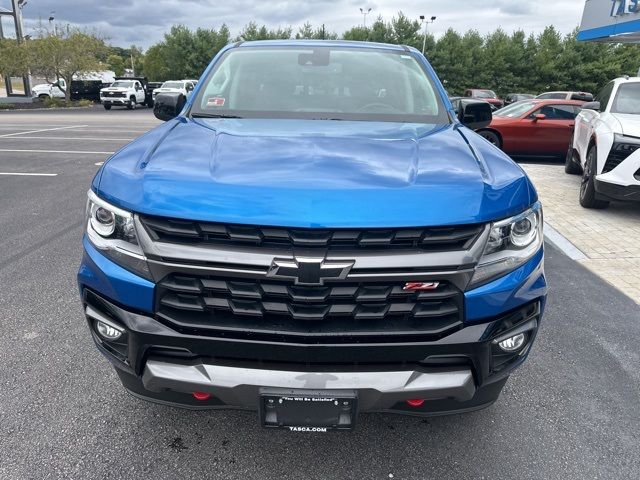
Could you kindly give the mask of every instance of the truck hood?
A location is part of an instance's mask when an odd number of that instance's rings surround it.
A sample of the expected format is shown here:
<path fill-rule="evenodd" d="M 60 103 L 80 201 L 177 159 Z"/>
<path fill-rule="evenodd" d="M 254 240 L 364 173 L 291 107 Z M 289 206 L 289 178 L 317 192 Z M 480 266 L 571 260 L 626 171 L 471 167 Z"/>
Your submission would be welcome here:
<path fill-rule="evenodd" d="M 617 113 L 611 115 L 620 123 L 621 132 L 625 135 L 637 137 L 640 137 L 640 115 L 630 114 L 623 114 Z"/>
<path fill-rule="evenodd" d="M 93 187 L 98 195 L 121 208 L 145 214 L 205 221 L 297 227 L 388 227 L 468 224 L 504 218 L 522 211 L 536 200 L 536 193 L 523 171 L 505 155 L 469 130 L 460 126 L 336 121 L 237 119 L 191 119 L 180 118 L 165 123 L 117 152 L 98 172 Z"/>

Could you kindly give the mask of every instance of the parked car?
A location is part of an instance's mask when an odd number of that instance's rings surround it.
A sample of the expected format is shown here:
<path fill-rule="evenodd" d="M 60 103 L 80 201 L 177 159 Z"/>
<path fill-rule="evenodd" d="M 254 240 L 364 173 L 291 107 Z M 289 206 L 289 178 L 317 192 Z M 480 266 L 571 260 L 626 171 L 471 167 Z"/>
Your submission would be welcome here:
<path fill-rule="evenodd" d="M 571 146 L 566 158 L 565 171 L 572 174 L 583 173 L 579 199 L 581 206 L 588 208 L 606 208 L 611 200 L 628 201 L 640 201 L 640 77 L 623 77 L 609 82 L 596 97 L 596 101 L 584 104 L 582 112 L 577 116 Z"/>
<path fill-rule="evenodd" d="M 181 93 L 158 93 L 153 113 L 166 122 L 118 151 L 101 166 L 89 190 L 83 261 L 78 273 L 81 298 L 92 338 L 117 371 L 125 387 L 141 398 L 191 408 L 242 408 L 257 411 L 262 426 L 303 432 L 353 428 L 358 412 L 383 411 L 426 416 L 476 410 L 493 404 L 512 371 L 523 363 L 530 351 L 545 307 L 546 289 L 543 262 L 542 210 L 533 185 L 519 166 L 468 128 L 487 126 L 492 114 L 488 103 L 462 99 L 456 119 L 432 68 L 418 50 L 410 47 L 365 43 L 285 40 L 235 43 L 224 48 L 211 63 L 183 109 Z"/>
<path fill-rule="evenodd" d="M 539 99 L 553 99 L 572 100 L 576 100 L 580 101 L 587 102 L 593 101 L 593 95 L 587 92 L 565 91 L 556 91 L 552 92 L 546 92 L 538 95 L 534 98 Z"/>
<path fill-rule="evenodd" d="M 497 95 L 494 91 L 486 89 L 467 89 L 465 92 L 465 97 L 483 100 L 491 104 L 495 110 L 504 107 L 504 102 Z"/>
<path fill-rule="evenodd" d="M 506 106 L 519 101 L 532 99 L 536 96 L 534 94 L 518 93 L 509 93 L 511 94 L 507 94 L 504 101 L 504 105 Z"/>
<path fill-rule="evenodd" d="M 188 98 L 194 89 L 196 82 L 191 80 L 180 80 L 176 81 L 167 81 L 163 83 L 160 87 L 154 90 L 153 95 L 153 99 L 155 100 L 157 93 L 167 93 L 169 92 L 182 94 L 185 98 Z"/>
<path fill-rule="evenodd" d="M 535 99 L 517 102 L 495 112 L 490 125 L 476 132 L 491 143 L 512 156 L 529 156 L 565 158 L 570 141 L 576 115 L 580 112 L 583 102 L 571 100 L 540 100 Z"/>
<path fill-rule="evenodd" d="M 147 92 L 147 80 L 143 77 L 116 77 L 115 82 L 108 87 L 101 89 L 100 94 L 100 100 L 106 110 L 110 110 L 112 106 L 124 106 L 129 109 L 133 109 L 138 105 L 152 105 L 153 100 L 150 93 Z"/>

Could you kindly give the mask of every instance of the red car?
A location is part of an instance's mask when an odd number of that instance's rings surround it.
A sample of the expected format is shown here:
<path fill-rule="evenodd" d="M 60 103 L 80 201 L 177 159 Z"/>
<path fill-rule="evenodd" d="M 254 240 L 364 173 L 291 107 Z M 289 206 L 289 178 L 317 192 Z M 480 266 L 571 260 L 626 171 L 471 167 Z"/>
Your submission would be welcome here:
<path fill-rule="evenodd" d="M 484 100 L 492 105 L 493 109 L 497 109 L 502 108 L 504 104 L 503 100 L 498 97 L 496 93 L 491 90 L 485 89 L 467 89 L 465 92 L 465 97 Z"/>
<path fill-rule="evenodd" d="M 541 100 L 534 99 L 517 102 L 494 112 L 491 124 L 487 127 L 476 132 L 511 156 L 559 157 L 565 158 L 574 128 L 575 118 L 584 102 L 573 100 Z"/>

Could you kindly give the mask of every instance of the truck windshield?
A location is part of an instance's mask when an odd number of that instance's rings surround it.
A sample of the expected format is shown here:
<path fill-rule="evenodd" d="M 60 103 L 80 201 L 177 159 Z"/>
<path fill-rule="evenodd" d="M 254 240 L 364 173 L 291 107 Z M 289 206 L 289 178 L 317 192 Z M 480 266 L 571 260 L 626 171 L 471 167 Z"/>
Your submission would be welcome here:
<path fill-rule="evenodd" d="M 631 114 L 640 115 L 640 83 L 627 83 L 625 84 L 621 84 L 618 89 L 614 100 L 611 106 L 611 113 Z"/>
<path fill-rule="evenodd" d="M 183 83 L 181 82 L 170 81 L 168 82 L 163 83 L 161 88 L 168 88 L 179 89 L 183 88 Z"/>
<path fill-rule="evenodd" d="M 473 96 L 477 98 L 497 98 L 497 96 L 493 91 L 487 90 L 476 90 Z"/>
<path fill-rule="evenodd" d="M 227 51 L 204 81 L 191 110 L 191 115 L 229 117 L 388 121 L 424 123 L 449 123 L 447 112 L 430 76 L 410 53 L 403 50 L 353 48 L 329 46 L 313 47 L 239 47 Z"/>
<path fill-rule="evenodd" d="M 110 86 L 113 87 L 126 88 L 130 88 L 133 86 L 133 82 L 131 81 L 116 81 Z"/>

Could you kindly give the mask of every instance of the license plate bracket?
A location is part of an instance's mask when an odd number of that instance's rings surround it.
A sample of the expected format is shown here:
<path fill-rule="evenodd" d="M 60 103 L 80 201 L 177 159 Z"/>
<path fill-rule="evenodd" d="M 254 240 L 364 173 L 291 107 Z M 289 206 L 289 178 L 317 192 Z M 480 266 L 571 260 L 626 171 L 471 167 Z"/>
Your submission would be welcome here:
<path fill-rule="evenodd" d="M 296 432 L 325 432 L 333 430 L 350 430 L 354 428 L 357 416 L 357 396 L 355 391 L 284 389 L 260 389 L 260 420 L 263 427 L 285 429 Z"/>

